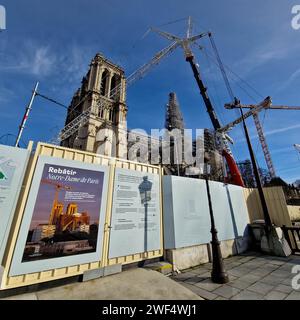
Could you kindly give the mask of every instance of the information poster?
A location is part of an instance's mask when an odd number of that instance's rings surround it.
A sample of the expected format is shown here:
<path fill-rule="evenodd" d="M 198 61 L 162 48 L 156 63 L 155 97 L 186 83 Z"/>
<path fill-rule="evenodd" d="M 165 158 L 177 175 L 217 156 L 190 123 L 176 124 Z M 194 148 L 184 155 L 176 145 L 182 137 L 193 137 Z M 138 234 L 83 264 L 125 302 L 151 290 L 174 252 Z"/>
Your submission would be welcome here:
<path fill-rule="evenodd" d="M 12 220 L 14 215 L 17 202 L 29 157 L 29 150 L 0 145 L 0 264 L 2 263 L 3 255 L 6 247 L 8 235 L 10 230 Z"/>
<path fill-rule="evenodd" d="M 161 249 L 161 229 L 160 196 L 159 175 L 134 171 L 125 169 L 116 169 L 115 177 L 111 228 L 109 254 L 109 258 L 119 257 L 155 250 Z"/>
<path fill-rule="evenodd" d="M 104 204 L 106 197 L 106 168 L 101 166 L 85 164 L 74 161 L 50 158 L 49 162 L 41 156 L 34 178 L 33 188 L 30 192 L 30 197 L 25 212 L 25 222 L 22 226 L 18 243 L 19 247 L 17 253 L 18 268 L 27 272 L 39 271 L 49 266 L 51 260 L 56 269 L 63 262 L 64 266 L 73 261 L 77 263 L 92 261 L 100 259 L 100 252 L 102 245 L 102 228 L 105 217 L 105 208 Z"/>

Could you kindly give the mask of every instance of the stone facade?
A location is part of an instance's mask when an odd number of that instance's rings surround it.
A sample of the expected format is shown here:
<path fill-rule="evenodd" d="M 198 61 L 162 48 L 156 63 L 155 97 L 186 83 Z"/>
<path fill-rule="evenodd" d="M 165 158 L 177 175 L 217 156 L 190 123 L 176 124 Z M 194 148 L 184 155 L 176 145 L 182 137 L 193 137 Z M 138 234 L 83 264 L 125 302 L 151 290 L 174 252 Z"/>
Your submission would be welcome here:
<path fill-rule="evenodd" d="M 77 90 L 68 109 L 66 121 L 66 125 L 90 108 L 92 108 L 92 112 L 86 124 L 80 127 L 76 133 L 62 142 L 62 146 L 71 148 L 80 149 L 87 151 L 115 157 L 126 158 L 127 150 L 127 130 L 126 119 L 127 115 L 126 96 L 126 82 L 124 72 L 122 68 L 114 64 L 98 53 L 92 61 L 88 72 L 83 79 L 81 88 Z"/>

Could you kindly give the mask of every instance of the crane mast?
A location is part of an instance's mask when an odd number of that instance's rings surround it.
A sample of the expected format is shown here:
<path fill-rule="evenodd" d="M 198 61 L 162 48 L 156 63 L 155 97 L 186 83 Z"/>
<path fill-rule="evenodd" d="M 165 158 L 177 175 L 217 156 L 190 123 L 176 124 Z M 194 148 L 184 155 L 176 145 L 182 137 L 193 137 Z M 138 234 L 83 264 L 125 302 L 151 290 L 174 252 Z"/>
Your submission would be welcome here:
<path fill-rule="evenodd" d="M 256 111 L 253 115 L 254 122 L 256 127 L 260 143 L 261 143 L 262 148 L 265 159 L 268 169 L 271 179 L 276 178 L 276 174 L 275 169 L 269 149 L 264 133 L 263 128 L 260 121 L 259 116 L 259 115 Z"/>
<path fill-rule="evenodd" d="M 195 59 L 194 55 L 191 49 L 190 45 L 200 38 L 211 35 L 209 32 L 203 33 L 193 36 L 191 35 L 192 31 L 192 22 L 189 16 L 188 24 L 187 37 L 182 39 L 169 33 L 153 28 L 150 29 L 167 39 L 172 41 L 176 41 L 177 45 L 182 47 L 184 52 L 186 61 L 189 62 L 193 72 L 194 77 L 196 81 L 208 113 L 211 121 L 215 130 L 221 129 L 221 125 L 210 99 L 207 93 L 207 89 L 205 86 L 201 77 L 200 71 Z"/>
<path fill-rule="evenodd" d="M 201 77 L 199 68 L 196 63 L 193 55 L 190 55 L 186 57 L 186 61 L 189 62 L 193 72 L 194 76 L 199 88 L 201 96 L 202 96 L 204 102 L 211 121 L 215 130 L 221 129 L 221 125 L 210 99 L 207 93 L 207 88 L 205 87 Z"/>

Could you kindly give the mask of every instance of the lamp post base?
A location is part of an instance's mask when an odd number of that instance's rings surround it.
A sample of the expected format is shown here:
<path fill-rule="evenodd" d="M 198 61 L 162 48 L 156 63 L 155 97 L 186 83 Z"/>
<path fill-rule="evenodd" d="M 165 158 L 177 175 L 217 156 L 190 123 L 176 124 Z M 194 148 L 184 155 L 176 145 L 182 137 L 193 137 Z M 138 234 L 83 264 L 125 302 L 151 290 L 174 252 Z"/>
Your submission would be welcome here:
<path fill-rule="evenodd" d="M 292 252 L 286 240 L 283 235 L 281 228 L 277 228 L 273 226 L 272 227 L 266 228 L 264 233 L 261 239 L 261 251 L 264 253 L 275 256 L 282 257 L 286 257 L 291 256 Z"/>
<path fill-rule="evenodd" d="M 214 283 L 223 284 L 227 283 L 229 282 L 229 278 L 227 273 L 225 270 L 224 264 L 220 247 L 220 243 L 218 240 L 214 239 L 211 243 L 212 247 L 212 254 L 213 262 L 212 269 L 211 278 Z"/>
<path fill-rule="evenodd" d="M 211 198 L 209 184 L 208 176 L 206 176 L 206 183 L 208 200 L 211 222 L 211 228 L 212 242 L 211 240 L 212 254 L 213 264 L 212 269 L 211 278 L 214 283 L 222 284 L 230 282 L 229 281 L 229 279 L 224 267 L 224 265 L 221 251 L 220 247 L 220 243 L 218 239 L 218 232 L 215 226 L 212 203 Z"/>

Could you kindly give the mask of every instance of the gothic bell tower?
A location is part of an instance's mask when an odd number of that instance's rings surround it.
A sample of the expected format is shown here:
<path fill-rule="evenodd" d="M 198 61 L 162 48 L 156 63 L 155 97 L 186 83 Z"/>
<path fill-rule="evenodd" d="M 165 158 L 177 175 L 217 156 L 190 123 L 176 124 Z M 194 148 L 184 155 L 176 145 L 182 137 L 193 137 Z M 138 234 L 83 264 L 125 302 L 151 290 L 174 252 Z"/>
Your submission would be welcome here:
<path fill-rule="evenodd" d="M 88 109 L 92 110 L 86 122 L 70 137 L 62 141 L 62 145 L 66 147 L 79 149 L 108 156 L 123 158 L 127 158 L 127 118 L 126 95 L 126 84 L 125 75 L 123 69 L 105 58 L 102 54 L 98 53 L 91 62 L 89 70 L 87 74 L 83 79 L 81 88 L 75 94 L 69 107 L 66 121 L 66 125 Z"/>

